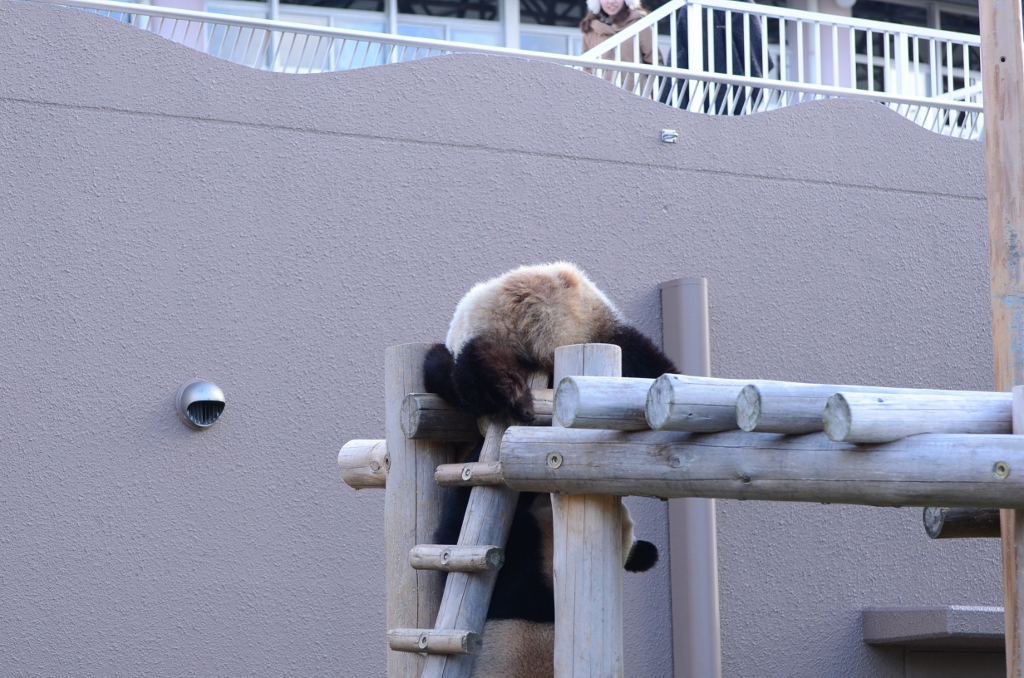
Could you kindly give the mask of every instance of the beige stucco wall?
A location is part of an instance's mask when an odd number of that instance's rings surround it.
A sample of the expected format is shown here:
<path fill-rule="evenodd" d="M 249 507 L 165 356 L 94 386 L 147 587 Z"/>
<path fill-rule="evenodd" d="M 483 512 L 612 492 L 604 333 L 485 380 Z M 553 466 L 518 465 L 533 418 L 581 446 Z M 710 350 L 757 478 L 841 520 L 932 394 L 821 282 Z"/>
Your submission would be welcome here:
<path fill-rule="evenodd" d="M 346 439 L 383 435 L 382 356 L 388 344 L 442 339 L 453 305 L 471 284 L 522 263 L 568 258 L 580 264 L 641 328 L 659 336 L 658 283 L 690 274 L 710 278 L 714 375 L 987 389 L 991 382 L 982 147 L 926 133 L 874 103 L 819 102 L 745 119 L 712 119 L 637 99 L 581 72 L 521 60 L 458 56 L 332 75 L 293 76 L 247 71 L 85 12 L 0 0 L 0 486 L 0 618 L 0 673 L 7 675 L 382 675 L 384 660 L 382 493 L 344 487 L 333 460 Z M 719 502 L 724 669 L 727 676 L 897 676 L 900 653 L 869 649 L 859 641 L 859 609 L 867 605 L 947 603 L 999 604 L 998 553 L 994 543 L 928 543 L 916 510 Z M 662 678 L 671 674 L 667 566 L 627 579 L 627 676 Z M 186 430 L 175 417 L 171 398 L 180 383 L 198 375 L 217 381 L 229 398 L 223 419 L 206 433 Z M 640 535 L 666 547 L 666 506 L 656 500 L 632 499 Z M 659 143 L 661 128 L 679 129 L 679 144 Z"/>

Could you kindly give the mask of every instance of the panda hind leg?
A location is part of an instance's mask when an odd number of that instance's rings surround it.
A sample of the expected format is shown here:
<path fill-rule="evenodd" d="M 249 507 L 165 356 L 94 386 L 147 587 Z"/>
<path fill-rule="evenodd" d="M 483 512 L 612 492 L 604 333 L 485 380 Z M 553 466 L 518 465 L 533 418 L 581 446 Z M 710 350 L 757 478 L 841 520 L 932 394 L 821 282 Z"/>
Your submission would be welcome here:
<path fill-rule="evenodd" d="M 533 370 L 519 359 L 512 351 L 496 342 L 482 337 L 476 337 L 465 344 L 455 359 L 452 374 L 454 387 L 459 399 L 459 405 L 465 410 L 478 416 L 507 414 L 517 421 L 530 424 L 535 418 L 532 395 L 527 381 Z"/>

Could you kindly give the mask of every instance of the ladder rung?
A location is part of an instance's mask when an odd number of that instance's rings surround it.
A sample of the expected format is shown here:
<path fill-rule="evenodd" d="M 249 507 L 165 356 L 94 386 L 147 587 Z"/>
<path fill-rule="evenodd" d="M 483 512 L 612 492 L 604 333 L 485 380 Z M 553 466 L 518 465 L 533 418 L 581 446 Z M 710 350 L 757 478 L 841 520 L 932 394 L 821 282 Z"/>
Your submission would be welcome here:
<path fill-rule="evenodd" d="M 410 566 L 418 570 L 436 570 L 450 572 L 480 572 L 500 569 L 504 562 L 504 553 L 502 548 L 491 545 L 480 546 L 462 545 L 417 545 L 410 550 L 409 557 Z"/>
<path fill-rule="evenodd" d="M 482 638 L 480 634 L 464 630 L 406 629 L 394 629 L 387 632 L 390 649 L 395 651 L 434 654 L 478 654 L 482 647 Z"/>
<path fill-rule="evenodd" d="M 456 464 L 444 464 L 437 467 L 435 474 L 435 480 L 441 487 L 468 486 L 490 486 L 505 485 L 500 462 L 496 461 Z"/>

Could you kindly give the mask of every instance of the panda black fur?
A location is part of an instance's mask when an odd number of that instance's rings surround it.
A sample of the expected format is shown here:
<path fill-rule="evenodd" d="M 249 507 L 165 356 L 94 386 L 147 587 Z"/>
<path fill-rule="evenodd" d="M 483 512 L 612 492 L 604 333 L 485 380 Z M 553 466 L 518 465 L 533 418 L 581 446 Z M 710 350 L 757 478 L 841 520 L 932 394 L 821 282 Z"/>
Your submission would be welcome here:
<path fill-rule="evenodd" d="M 622 376 L 652 378 L 678 370 L 653 342 L 625 322 L 607 297 L 574 265 L 562 262 L 548 265 L 522 267 L 473 287 L 457 305 L 445 343 L 433 346 L 427 355 L 424 366 L 427 389 L 471 414 L 505 416 L 528 424 L 535 418 L 529 382 L 535 372 L 552 373 L 555 347 L 583 343 L 612 343 L 622 347 Z M 485 648 L 474 664 L 473 678 L 510 678 L 514 676 L 552 677 L 554 604 L 552 567 L 553 545 L 552 509 L 549 494 L 522 492 L 520 496 L 505 550 L 506 560 L 498 574 L 484 630 Z M 636 572 L 649 570 L 658 560 L 658 550 L 652 543 L 633 539 L 633 522 L 623 505 L 623 549 L 625 570 Z M 434 543 L 456 544 L 471 489 L 460 487 L 446 504 Z M 479 444 L 465 461 L 475 461 L 480 451 Z"/>

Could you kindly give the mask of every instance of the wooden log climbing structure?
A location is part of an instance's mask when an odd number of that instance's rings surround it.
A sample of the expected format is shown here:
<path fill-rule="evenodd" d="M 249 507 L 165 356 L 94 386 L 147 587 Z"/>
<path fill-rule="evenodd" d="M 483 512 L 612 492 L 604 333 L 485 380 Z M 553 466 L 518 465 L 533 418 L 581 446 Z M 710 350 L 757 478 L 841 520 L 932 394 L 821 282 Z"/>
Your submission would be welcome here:
<path fill-rule="evenodd" d="M 469 676 L 474 655 L 487 645 L 484 622 L 495 577 L 504 561 L 503 548 L 519 491 L 550 492 L 554 497 L 555 677 L 622 676 L 621 530 L 619 496 L 696 497 L 931 507 L 929 533 L 938 538 L 993 536 L 993 509 L 1024 510 L 1024 436 L 1011 435 L 1015 421 L 1024 420 L 1024 386 L 1011 393 L 909 389 L 719 379 L 665 375 L 655 380 L 622 379 L 619 375 L 619 348 L 607 345 L 580 345 L 557 349 L 551 426 L 509 427 L 503 421 L 486 421 L 483 449 L 478 462 L 457 462 L 449 447 L 470 437 L 465 415 L 424 394 L 401 389 L 421 386 L 416 364 L 389 370 L 388 396 L 405 425 L 397 439 L 351 441 L 337 459 L 345 481 L 355 488 L 386 488 L 387 528 L 406 535 L 401 567 L 388 567 L 389 677 Z M 473 487 L 458 544 L 431 544 L 443 487 Z M 389 350 L 389 360 L 422 356 L 422 347 L 406 346 Z M 416 574 L 448 575 L 442 596 L 438 582 L 416 580 Z M 772 432 L 757 431 L 758 414 L 770 413 Z M 809 425 L 811 407 L 817 408 L 817 424 Z M 553 391 L 535 388 L 540 400 Z M 387 544 L 399 543 L 389 531 Z"/>

